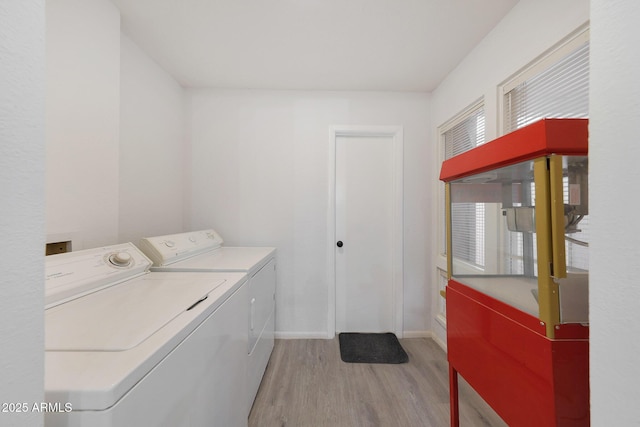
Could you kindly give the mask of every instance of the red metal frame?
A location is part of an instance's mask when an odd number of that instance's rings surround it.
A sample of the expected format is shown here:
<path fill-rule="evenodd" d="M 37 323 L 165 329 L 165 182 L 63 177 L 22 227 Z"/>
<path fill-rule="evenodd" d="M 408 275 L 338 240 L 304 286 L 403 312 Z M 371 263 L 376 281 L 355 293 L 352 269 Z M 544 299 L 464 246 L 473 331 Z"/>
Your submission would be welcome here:
<path fill-rule="evenodd" d="M 550 154 L 579 155 L 588 155 L 588 119 L 543 119 L 534 123 L 456 156 L 443 162 L 439 180 L 447 182 L 467 176 L 473 175 Z"/>

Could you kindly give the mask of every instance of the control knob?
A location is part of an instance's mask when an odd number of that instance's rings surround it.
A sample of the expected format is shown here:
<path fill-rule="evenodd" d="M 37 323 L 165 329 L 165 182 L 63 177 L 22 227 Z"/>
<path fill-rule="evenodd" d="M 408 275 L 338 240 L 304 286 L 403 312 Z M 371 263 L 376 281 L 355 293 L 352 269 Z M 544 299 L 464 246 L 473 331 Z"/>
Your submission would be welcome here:
<path fill-rule="evenodd" d="M 114 265 L 119 267 L 123 267 L 127 266 L 131 263 L 132 259 L 131 255 L 127 252 L 118 252 L 109 256 L 109 261 Z"/>

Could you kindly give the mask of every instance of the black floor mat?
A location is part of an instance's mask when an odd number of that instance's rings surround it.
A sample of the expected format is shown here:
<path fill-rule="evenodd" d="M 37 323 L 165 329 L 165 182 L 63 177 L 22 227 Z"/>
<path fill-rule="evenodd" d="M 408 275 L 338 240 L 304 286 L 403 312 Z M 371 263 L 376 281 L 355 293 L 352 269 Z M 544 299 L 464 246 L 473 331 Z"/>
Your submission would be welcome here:
<path fill-rule="evenodd" d="M 341 359 L 345 362 L 350 363 L 367 363 L 398 364 L 408 362 L 408 357 L 394 333 L 339 333 L 339 339 Z"/>

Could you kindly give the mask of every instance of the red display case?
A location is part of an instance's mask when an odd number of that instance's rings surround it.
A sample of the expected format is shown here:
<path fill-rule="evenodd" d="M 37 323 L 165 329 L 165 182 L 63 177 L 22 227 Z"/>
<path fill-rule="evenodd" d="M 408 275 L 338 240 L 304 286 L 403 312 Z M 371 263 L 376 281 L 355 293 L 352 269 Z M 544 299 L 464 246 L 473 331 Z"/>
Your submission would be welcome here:
<path fill-rule="evenodd" d="M 544 119 L 445 161 L 442 166 L 440 179 L 446 183 L 448 284 L 446 288 L 447 341 L 450 381 L 451 426 L 459 426 L 458 401 L 458 374 L 462 376 L 510 426 L 589 426 L 588 261 L 588 121 L 584 119 Z"/>

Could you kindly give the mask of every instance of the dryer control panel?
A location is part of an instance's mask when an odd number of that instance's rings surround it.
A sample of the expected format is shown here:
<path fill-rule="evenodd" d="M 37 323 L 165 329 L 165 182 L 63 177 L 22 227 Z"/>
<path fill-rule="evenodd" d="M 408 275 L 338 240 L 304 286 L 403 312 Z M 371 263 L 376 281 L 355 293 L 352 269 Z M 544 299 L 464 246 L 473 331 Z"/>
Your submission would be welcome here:
<path fill-rule="evenodd" d="M 147 273 L 152 263 L 142 252 L 131 243 L 120 244 L 47 256 L 45 260 L 45 304 L 47 308 L 87 294 L 143 274 Z"/>
<path fill-rule="evenodd" d="M 217 232 L 212 229 L 198 231 L 153 237 L 142 238 L 139 247 L 152 261 L 154 266 L 165 266 L 213 250 L 220 248 L 223 244 L 223 240 Z"/>

